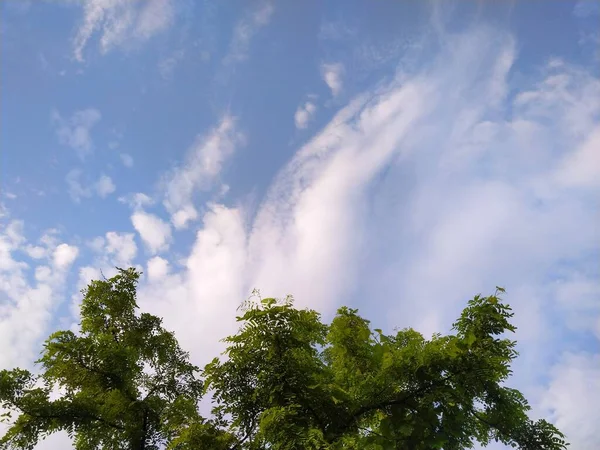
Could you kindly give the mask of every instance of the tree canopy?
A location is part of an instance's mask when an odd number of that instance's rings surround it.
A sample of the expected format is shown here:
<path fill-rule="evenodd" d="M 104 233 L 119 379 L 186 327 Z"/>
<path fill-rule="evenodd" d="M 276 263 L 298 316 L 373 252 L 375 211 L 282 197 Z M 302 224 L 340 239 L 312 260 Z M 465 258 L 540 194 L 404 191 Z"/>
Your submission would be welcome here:
<path fill-rule="evenodd" d="M 453 333 L 428 339 L 410 328 L 387 334 L 375 328 L 354 309 L 341 307 L 331 323 L 325 325 L 316 311 L 295 308 L 292 299 L 279 300 L 268 298 L 244 303 L 238 333 L 225 339 L 227 351 L 200 371 L 179 346 L 174 335 L 162 328 L 161 319 L 146 313 L 137 314 L 136 285 L 140 274 L 135 269 L 120 270 L 112 279 L 93 281 L 83 293 L 80 332 L 58 331 L 47 339 L 39 362 L 39 376 L 22 369 L 0 370 L 0 403 L 7 411 L 8 430 L 0 440 L 0 449 L 31 449 L 46 435 L 63 429 L 70 434 L 77 449 L 290 449 L 356 449 L 457 450 L 497 441 L 522 450 L 564 450 L 567 446 L 563 435 L 551 424 L 543 420 L 533 421 L 526 415 L 530 407 L 521 393 L 504 385 L 511 374 L 511 364 L 516 356 L 515 342 L 506 336 L 516 328 L 509 322 L 513 313 L 500 299 L 501 287 L 491 296 L 474 296 L 453 326 Z M 201 417 L 197 405 L 203 395 L 212 395 L 213 409 L 209 418 Z"/>

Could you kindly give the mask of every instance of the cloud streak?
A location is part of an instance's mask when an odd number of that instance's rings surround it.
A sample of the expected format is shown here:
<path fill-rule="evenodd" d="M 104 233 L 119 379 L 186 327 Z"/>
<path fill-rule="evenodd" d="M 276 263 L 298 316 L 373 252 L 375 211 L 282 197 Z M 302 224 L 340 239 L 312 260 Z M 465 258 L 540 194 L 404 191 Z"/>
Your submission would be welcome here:
<path fill-rule="evenodd" d="M 86 0 L 82 3 L 83 13 L 83 18 L 74 38 L 73 43 L 73 54 L 75 59 L 80 62 L 84 61 L 84 51 L 89 41 L 95 34 L 99 34 L 99 46 L 101 54 L 105 54 L 116 48 L 127 48 L 134 44 L 139 44 L 166 30 L 173 24 L 175 13 L 174 5 L 172 0 L 149 0 L 140 2 L 125 0 Z"/>
<path fill-rule="evenodd" d="M 56 134 L 60 143 L 65 146 L 72 148 L 82 160 L 93 151 L 93 143 L 91 135 L 91 129 L 101 120 L 101 114 L 97 109 L 91 108 L 76 111 L 71 117 L 64 119 L 57 110 L 52 112 L 51 117 L 53 123 L 56 127 Z"/>
<path fill-rule="evenodd" d="M 105 198 L 116 191 L 116 186 L 113 181 L 112 178 L 107 175 L 103 174 L 94 182 L 90 184 L 84 184 L 81 180 L 84 172 L 80 169 L 71 169 L 65 178 L 68 188 L 67 190 L 71 198 L 75 203 L 79 203 L 84 198 L 89 198 L 95 195 L 101 198 Z"/>
<path fill-rule="evenodd" d="M 327 85 L 331 91 L 332 95 L 335 97 L 340 94 L 343 88 L 343 84 L 344 66 L 340 63 L 327 63 L 321 65 L 321 73 L 324 81 Z"/>
<path fill-rule="evenodd" d="M 211 189 L 218 178 L 225 162 L 232 156 L 238 146 L 244 144 L 244 136 L 237 130 L 235 121 L 233 117 L 226 115 L 222 119 L 219 125 L 205 135 L 197 137 L 196 141 L 188 151 L 184 164 L 172 170 L 163 180 L 164 198 L 163 204 L 171 216 L 171 220 L 176 229 L 186 228 L 190 221 L 197 219 L 198 213 L 194 204 L 195 193 Z"/>
<path fill-rule="evenodd" d="M 234 28 L 230 44 L 228 53 L 222 62 L 226 65 L 231 65 L 243 61 L 247 59 L 250 45 L 252 38 L 257 34 L 259 30 L 267 25 L 270 21 L 274 12 L 274 3 L 268 0 L 261 1 L 238 22 Z"/>
<path fill-rule="evenodd" d="M 294 115 L 294 121 L 297 129 L 305 129 L 313 118 L 317 110 L 317 106 L 311 101 L 307 101 L 299 106 Z"/>

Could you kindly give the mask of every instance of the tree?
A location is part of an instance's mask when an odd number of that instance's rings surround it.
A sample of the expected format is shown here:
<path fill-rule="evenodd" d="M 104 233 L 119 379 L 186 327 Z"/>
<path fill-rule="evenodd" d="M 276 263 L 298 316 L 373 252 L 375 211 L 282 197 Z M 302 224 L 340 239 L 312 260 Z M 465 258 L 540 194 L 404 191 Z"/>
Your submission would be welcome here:
<path fill-rule="evenodd" d="M 202 421 L 197 412 L 197 403 L 202 393 L 202 384 L 197 375 L 199 369 L 188 362 L 188 356 L 179 346 L 173 334 L 162 328 L 160 319 L 149 314 L 136 315 L 136 285 L 140 274 L 133 269 L 119 270 L 119 274 L 108 280 L 92 281 L 82 294 L 80 333 L 65 331 L 54 332 L 46 341 L 41 359 L 37 361 L 43 370 L 40 377 L 21 369 L 0 371 L 0 403 L 10 411 L 4 415 L 10 420 L 11 411 L 21 412 L 0 441 L 0 448 L 32 449 L 41 437 L 60 430 L 68 431 L 77 449 L 156 449 L 173 439 L 184 424 Z M 53 399 L 52 392 L 53 387 L 59 387 L 63 394 Z"/>
<path fill-rule="evenodd" d="M 240 449 L 359 449 L 454 450 L 471 448 L 475 440 L 485 445 L 494 440 L 524 450 L 558 450 L 567 448 L 564 437 L 554 426 L 543 420 L 534 422 L 527 417 L 529 407 L 521 392 L 503 385 L 511 373 L 510 364 L 517 355 L 514 341 L 502 336 L 516 329 L 509 321 L 513 313 L 497 296 L 504 290 L 498 287 L 496 293 L 489 297 L 476 296 L 453 325 L 454 334 L 446 336 L 437 334 L 428 340 L 412 329 L 404 329 L 391 336 L 370 328 L 369 322 L 358 315 L 356 309 L 340 308 L 329 327 L 322 323 L 316 311 L 294 309 L 291 299 L 281 302 L 269 298 L 248 305 L 239 320 L 242 324 L 239 333 L 226 339 L 228 345 L 225 362 L 215 358 L 205 369 L 206 389 L 214 389 L 214 415 L 227 423 L 227 429 L 238 437 Z"/>
<path fill-rule="evenodd" d="M 375 329 L 353 309 L 340 308 L 331 324 L 324 324 L 316 311 L 295 308 L 291 299 L 250 301 L 244 305 L 239 333 L 226 339 L 226 359 L 215 358 L 200 375 L 173 335 L 162 327 L 160 319 L 146 313 L 136 314 L 136 285 L 140 274 L 133 269 L 120 270 L 116 277 L 92 282 L 83 293 L 80 332 L 60 331 L 50 335 L 43 348 L 39 377 L 23 369 L 0 370 L 0 405 L 18 415 L 0 441 L 0 448 L 32 449 L 42 437 L 60 430 L 68 431 L 78 449 L 260 450 L 265 449 L 359 449 L 454 450 L 470 448 L 474 440 L 486 444 L 494 439 L 524 450 L 565 450 L 564 435 L 544 420 L 533 422 L 527 417 L 528 404 L 520 392 L 504 386 L 515 353 L 515 343 L 502 335 L 515 329 L 509 322 L 512 312 L 496 295 L 473 298 L 454 325 L 455 334 L 427 339 L 410 328 L 388 335 Z M 209 421 L 198 414 L 198 401 L 209 391 L 213 397 L 213 416 Z"/>

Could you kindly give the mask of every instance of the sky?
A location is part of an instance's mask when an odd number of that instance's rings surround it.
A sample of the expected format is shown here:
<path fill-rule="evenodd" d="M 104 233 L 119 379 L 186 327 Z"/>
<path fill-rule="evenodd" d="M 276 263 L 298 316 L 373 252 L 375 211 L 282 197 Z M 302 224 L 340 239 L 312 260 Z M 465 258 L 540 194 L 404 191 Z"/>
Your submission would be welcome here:
<path fill-rule="evenodd" d="M 77 327 L 80 291 L 90 280 L 116 273 L 114 267 L 136 266 L 143 271 L 138 297 L 140 309 L 163 317 L 195 364 L 203 365 L 224 349 L 219 340 L 236 331 L 236 309 L 257 287 L 263 297 L 293 295 L 297 306 L 317 309 L 327 321 L 341 305 L 355 307 L 376 326 L 390 332 L 396 327 L 413 327 L 422 333 L 447 332 L 468 300 L 478 293 L 492 294 L 497 284 L 505 288 L 504 300 L 514 308 L 519 353 L 511 383 L 529 398 L 532 418 L 547 418 L 565 432 L 573 450 L 595 450 L 600 439 L 600 239 L 600 42 L 598 1 L 411 2 L 317 1 L 67 0 L 7 1 L 0 2 L 0 368 L 32 368 L 43 341 L 53 330 Z M 66 435 L 56 434 L 37 445 L 44 450 L 71 448 Z"/>

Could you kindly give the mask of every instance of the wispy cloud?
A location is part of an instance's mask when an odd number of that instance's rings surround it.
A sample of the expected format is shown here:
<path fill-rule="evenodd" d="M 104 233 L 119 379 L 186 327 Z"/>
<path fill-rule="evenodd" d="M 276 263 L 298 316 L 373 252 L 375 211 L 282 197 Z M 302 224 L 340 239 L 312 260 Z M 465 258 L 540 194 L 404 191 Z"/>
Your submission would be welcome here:
<path fill-rule="evenodd" d="M 573 15 L 579 18 L 586 18 L 600 15 L 600 6 L 598 2 L 587 0 L 580 0 L 575 3 L 573 10 Z"/>
<path fill-rule="evenodd" d="M 60 143 L 73 149 L 81 159 L 92 152 L 93 148 L 93 141 L 91 137 L 91 129 L 101 120 L 101 114 L 97 109 L 89 108 L 88 109 L 76 111 L 71 117 L 64 119 L 58 111 L 54 110 L 51 115 L 52 122 L 56 127 L 56 134 Z"/>
<path fill-rule="evenodd" d="M 299 106 L 294 115 L 294 121 L 297 129 L 304 129 L 306 128 L 316 112 L 317 106 L 312 101 L 308 101 Z"/>
<path fill-rule="evenodd" d="M 542 393 L 541 409 L 545 414 L 559 429 L 564 430 L 569 434 L 570 444 L 573 449 L 594 450 L 597 446 L 599 435 L 597 425 L 600 421 L 600 412 L 594 399 L 600 398 L 600 354 L 580 353 L 565 353 L 551 371 L 551 381 L 548 387 Z"/>
<path fill-rule="evenodd" d="M 116 187 L 110 176 L 108 176 L 103 174 L 94 185 L 94 187 L 99 197 L 104 198 L 115 191 Z"/>
<path fill-rule="evenodd" d="M 131 194 L 117 198 L 119 202 L 129 205 L 133 210 L 137 210 L 142 209 L 146 206 L 150 206 L 150 205 L 154 204 L 154 200 L 146 194 L 142 193 L 135 193 Z"/>
<path fill-rule="evenodd" d="M 230 44 L 228 53 L 224 60 L 224 64 L 228 65 L 243 61 L 248 57 L 249 47 L 252 39 L 260 29 L 266 26 L 270 21 L 274 11 L 274 6 L 273 2 L 269 0 L 261 1 L 238 22 L 234 29 Z"/>
<path fill-rule="evenodd" d="M 141 2 L 126 0 L 84 0 L 82 4 L 83 12 L 83 18 L 73 42 L 73 49 L 75 60 L 84 61 L 84 51 L 89 41 L 94 34 L 98 33 L 100 52 L 104 54 L 116 48 L 126 47 L 146 41 L 157 34 L 169 28 L 173 24 L 175 13 L 173 0 L 149 0 Z"/>
<path fill-rule="evenodd" d="M 122 153 L 119 155 L 122 163 L 125 167 L 129 168 L 133 167 L 134 163 L 134 160 L 132 156 L 126 153 Z"/>
<path fill-rule="evenodd" d="M 184 50 L 180 49 L 171 53 L 169 56 L 159 61 L 158 68 L 159 72 L 163 79 L 170 80 L 173 76 L 174 71 L 176 67 L 183 59 L 185 54 Z"/>
<path fill-rule="evenodd" d="M 102 173 L 98 180 L 90 184 L 82 182 L 83 172 L 81 169 L 72 169 L 67 175 L 65 179 L 68 187 L 68 192 L 72 200 L 77 203 L 81 201 L 84 198 L 91 198 L 94 194 L 102 198 L 104 198 L 115 192 L 116 187 L 111 177 Z"/>
<path fill-rule="evenodd" d="M 199 136 L 196 141 L 188 151 L 184 164 L 170 172 L 163 181 L 165 195 L 164 204 L 167 210 L 171 215 L 171 221 L 176 228 L 185 228 L 189 222 L 196 219 L 198 215 L 194 202 L 194 195 L 197 191 L 208 190 L 212 188 L 219 175 L 224 163 L 244 140 L 243 136 L 236 128 L 235 120 L 230 116 L 226 115 L 221 121 L 219 125 L 204 136 Z"/>
<path fill-rule="evenodd" d="M 330 89 L 334 97 L 340 94 L 343 88 L 343 82 L 342 78 L 344 73 L 344 68 L 343 64 L 339 63 L 326 63 L 321 65 L 321 72 L 323 79 L 327 85 Z"/>
<path fill-rule="evenodd" d="M 82 198 L 90 197 L 93 194 L 90 188 L 85 186 L 81 183 L 81 179 L 82 171 L 78 169 L 72 169 L 67 175 L 65 179 L 68 187 L 68 192 L 71 198 L 75 202 L 80 202 Z"/>

